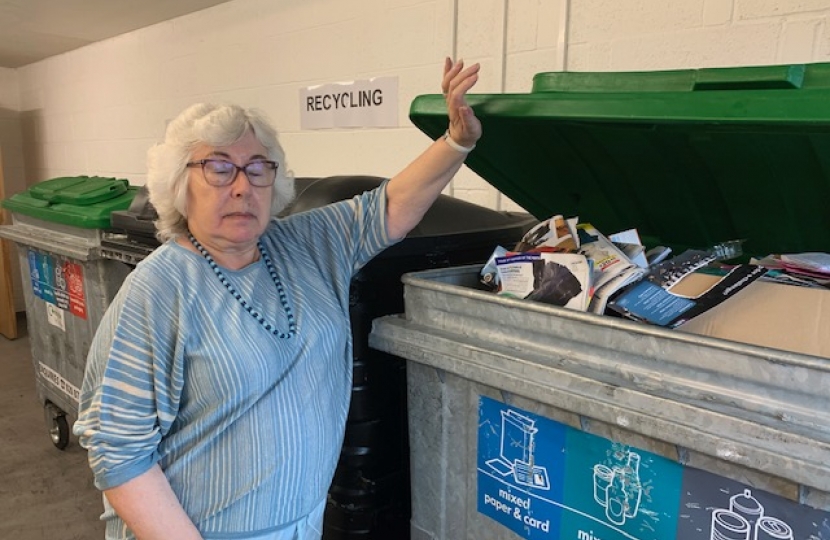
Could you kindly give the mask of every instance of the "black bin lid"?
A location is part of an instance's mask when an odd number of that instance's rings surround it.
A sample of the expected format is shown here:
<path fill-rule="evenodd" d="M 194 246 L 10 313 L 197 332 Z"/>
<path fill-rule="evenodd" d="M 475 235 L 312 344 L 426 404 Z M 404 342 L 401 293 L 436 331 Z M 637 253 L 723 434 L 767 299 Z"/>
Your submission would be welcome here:
<path fill-rule="evenodd" d="M 723 240 L 746 239 L 745 253 L 760 254 L 830 250 L 830 64 L 820 64 L 623 73 L 537 73 L 531 93 L 523 94 L 470 95 L 469 101 L 483 125 L 484 135 L 465 163 L 487 181 L 539 219 L 556 214 L 579 217 L 607 233 L 636 227 L 647 245 L 668 245 L 678 250 L 710 246 Z M 409 112 L 414 125 L 436 140 L 448 125 L 443 95 L 428 95 L 416 97 Z"/>
<path fill-rule="evenodd" d="M 442 194 L 417 227 L 410 232 L 407 239 L 424 238 L 436 238 L 476 233 L 498 237 L 498 233 L 506 233 L 509 240 L 515 242 L 536 221 L 530 215 L 496 211 L 454 198 Z M 318 178 L 301 177 L 295 179 L 297 195 L 290 205 L 282 212 L 282 217 L 350 198 L 379 186 L 384 179 L 372 176 L 343 175 Z M 112 228 L 126 232 L 132 239 L 146 239 L 156 243 L 154 222 L 158 216 L 150 201 L 146 186 L 140 186 L 128 210 L 112 213 Z"/>
<path fill-rule="evenodd" d="M 137 191 L 128 209 L 114 212 L 110 216 L 111 228 L 126 233 L 130 239 L 156 246 L 159 244 L 155 236 L 156 231 L 154 222 L 158 217 L 156 212 L 149 200 L 149 193 L 146 186 L 140 186 Z"/>
<path fill-rule="evenodd" d="M 384 252 L 383 256 L 396 256 L 424 252 L 464 250 L 474 248 L 492 251 L 499 243 L 510 249 L 537 220 L 528 214 L 497 211 L 441 194 L 420 222 L 407 236 L 405 240 Z M 385 179 L 379 177 L 355 175 L 343 175 L 318 178 L 295 178 L 297 195 L 291 205 L 282 212 L 282 216 L 291 215 L 355 196 L 379 186 Z"/>

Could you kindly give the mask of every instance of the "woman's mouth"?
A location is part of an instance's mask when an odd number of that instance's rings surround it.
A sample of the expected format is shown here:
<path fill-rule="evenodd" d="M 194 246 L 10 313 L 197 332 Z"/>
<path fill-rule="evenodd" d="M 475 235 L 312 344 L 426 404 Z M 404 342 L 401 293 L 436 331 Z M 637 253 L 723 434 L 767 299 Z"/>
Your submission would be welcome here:
<path fill-rule="evenodd" d="M 248 219 L 255 218 L 254 214 L 249 212 L 235 212 L 224 215 L 225 218 L 244 218 Z"/>

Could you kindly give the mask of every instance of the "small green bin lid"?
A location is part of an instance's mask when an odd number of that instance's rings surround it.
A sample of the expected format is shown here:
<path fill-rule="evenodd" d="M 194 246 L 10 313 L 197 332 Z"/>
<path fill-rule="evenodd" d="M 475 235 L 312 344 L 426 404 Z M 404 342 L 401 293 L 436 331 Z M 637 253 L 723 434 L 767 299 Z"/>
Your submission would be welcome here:
<path fill-rule="evenodd" d="M 621 73 L 539 73 L 534 78 L 533 90 L 526 94 L 471 95 L 468 100 L 483 123 L 484 135 L 466 161 L 469 167 L 540 220 L 556 214 L 578 216 L 607 234 L 636 227 L 647 246 L 668 245 L 677 250 L 707 247 L 726 240 L 745 239 L 744 252 L 757 255 L 811 251 L 830 251 L 830 63 L 801 65 Z M 447 128 L 446 106 L 442 95 L 417 96 L 409 112 L 414 125 L 436 140 Z"/>
<path fill-rule="evenodd" d="M 10 211 L 52 222 L 87 229 L 99 228 L 105 229 L 110 227 L 110 215 L 113 211 L 126 210 L 130 205 L 137 191 L 137 187 L 129 186 L 128 180 L 112 178 L 79 176 L 55 178 L 38 183 L 25 192 L 13 196 L 2 201 L 2 207 Z"/>

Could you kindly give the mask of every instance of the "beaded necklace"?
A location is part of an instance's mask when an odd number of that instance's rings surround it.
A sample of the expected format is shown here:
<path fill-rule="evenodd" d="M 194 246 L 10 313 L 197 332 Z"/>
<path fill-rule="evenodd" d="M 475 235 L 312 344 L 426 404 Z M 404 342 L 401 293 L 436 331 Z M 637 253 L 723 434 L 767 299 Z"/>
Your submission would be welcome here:
<path fill-rule="evenodd" d="M 282 332 L 266 321 L 260 313 L 253 309 L 230 282 L 209 253 L 195 238 L 191 233 L 187 236 L 193 245 L 207 261 L 213 271 L 220 281 L 230 293 L 255 320 L 269 332 L 281 339 L 287 339 L 293 337 L 297 332 L 296 320 L 283 287 L 277 275 L 275 268 L 260 241 L 257 242 L 257 247 L 272 279 L 277 291 L 288 321 L 288 332 Z"/>

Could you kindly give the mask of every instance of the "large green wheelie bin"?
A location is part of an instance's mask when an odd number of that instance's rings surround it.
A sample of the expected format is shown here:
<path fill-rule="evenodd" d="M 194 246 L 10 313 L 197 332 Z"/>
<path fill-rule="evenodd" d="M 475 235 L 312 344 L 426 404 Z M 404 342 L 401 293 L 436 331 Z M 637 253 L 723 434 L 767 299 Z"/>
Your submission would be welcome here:
<path fill-rule="evenodd" d="M 412 538 L 416 540 L 560 539 L 565 540 L 811 540 L 830 538 L 830 358 L 693 334 L 491 294 L 478 287 L 478 265 L 405 275 L 405 315 L 376 319 L 369 345 L 408 360 L 408 400 L 412 477 Z M 466 161 L 472 169 L 541 220 L 553 215 L 578 216 L 608 234 L 636 227 L 647 247 L 704 248 L 725 240 L 744 239 L 745 255 L 830 251 L 830 63 L 636 73 L 538 73 L 529 94 L 470 95 L 469 100 L 483 124 L 484 135 Z M 442 95 L 417 97 L 410 110 L 413 121 L 432 138 L 439 138 L 448 126 Z M 822 318 L 830 313 L 830 291 L 815 289 Z"/>

